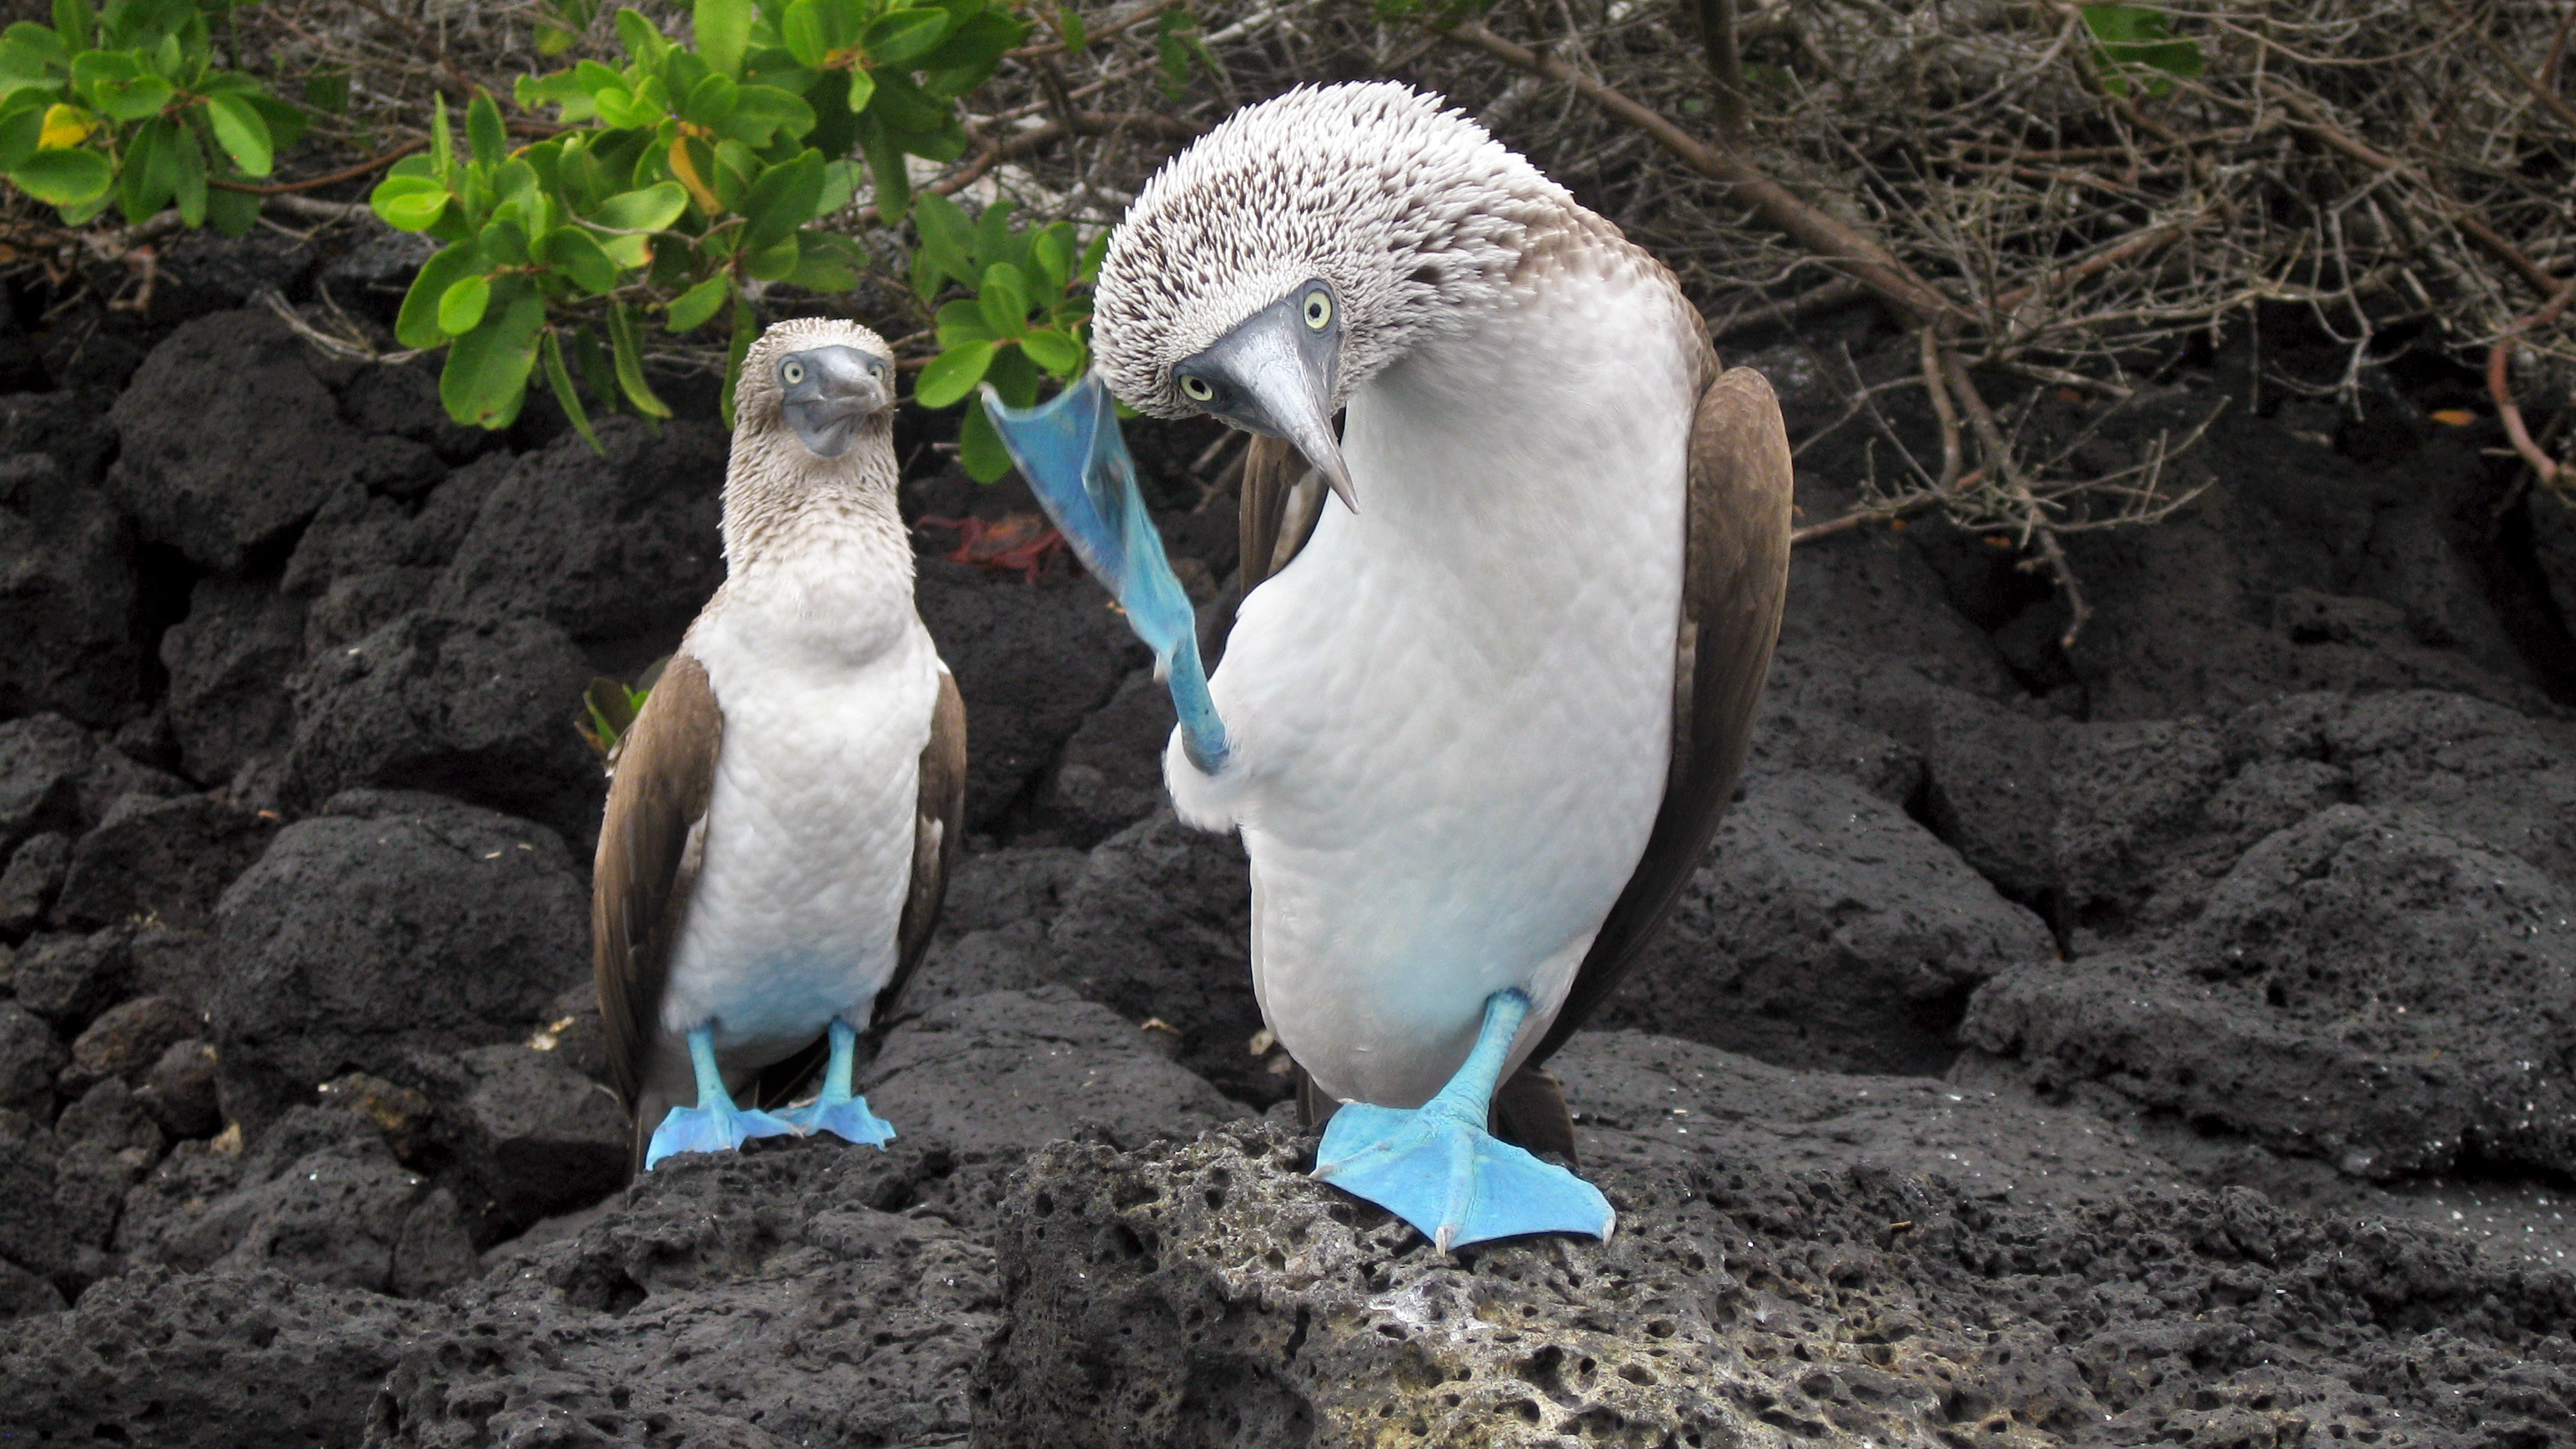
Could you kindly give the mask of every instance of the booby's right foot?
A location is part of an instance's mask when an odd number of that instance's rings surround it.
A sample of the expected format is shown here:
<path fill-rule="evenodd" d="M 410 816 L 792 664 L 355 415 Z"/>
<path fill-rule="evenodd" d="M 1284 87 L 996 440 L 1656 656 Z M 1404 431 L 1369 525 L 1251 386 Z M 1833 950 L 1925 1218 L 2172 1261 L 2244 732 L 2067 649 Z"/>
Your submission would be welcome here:
<path fill-rule="evenodd" d="M 982 389 L 986 412 L 1029 486 L 1088 571 L 1112 593 L 1135 632 L 1156 654 L 1157 672 L 1172 694 L 1190 762 L 1211 775 L 1221 769 L 1230 750 L 1211 698 L 1196 641 L 1196 610 L 1172 568 L 1140 492 L 1109 393 L 1095 374 L 1087 373 L 1055 398 L 1027 409 L 1009 407 L 988 384 Z"/>
<path fill-rule="evenodd" d="M 830 1054 L 823 1086 L 816 1100 L 805 1105 L 786 1109 L 777 1115 L 803 1135 L 827 1132 L 854 1143 L 877 1146 L 880 1150 L 897 1135 L 892 1125 L 873 1113 L 865 1100 L 852 1092 L 856 1030 L 838 1017 L 831 1022 L 828 1033 Z"/>
<path fill-rule="evenodd" d="M 1574 1174 L 1490 1135 L 1483 1127 L 1499 1072 L 1530 1004 L 1519 991 L 1505 991 L 1490 999 L 1478 1044 L 1447 1087 L 1419 1109 L 1403 1110 L 1362 1103 L 1345 1104 L 1332 1116 L 1319 1149 L 1315 1177 L 1391 1211 L 1418 1229 L 1442 1251 L 1486 1240 L 1548 1232 L 1575 1233 L 1608 1240 L 1617 1216 L 1603 1194 Z"/>
<path fill-rule="evenodd" d="M 736 1150 L 746 1139 L 795 1134 L 795 1127 L 768 1112 L 738 1107 L 724 1084 L 714 1056 L 710 1029 L 701 1025 L 687 1034 L 699 1097 L 698 1106 L 671 1108 L 648 1142 L 644 1166 L 649 1171 L 663 1159 L 677 1153 Z"/>

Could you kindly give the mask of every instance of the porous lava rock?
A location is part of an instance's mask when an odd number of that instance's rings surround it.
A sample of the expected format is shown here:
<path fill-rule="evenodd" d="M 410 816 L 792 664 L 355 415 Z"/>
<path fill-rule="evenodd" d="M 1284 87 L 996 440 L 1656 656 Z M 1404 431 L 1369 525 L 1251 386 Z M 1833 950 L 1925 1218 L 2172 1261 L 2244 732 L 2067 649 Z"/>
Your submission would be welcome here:
<path fill-rule="evenodd" d="M 434 791 L 534 818 L 577 840 L 594 835 L 606 787 L 598 760 L 573 729 L 593 668 L 572 639 L 554 624 L 530 617 L 466 618 L 424 612 L 409 614 L 348 646 L 317 654 L 294 679 L 297 725 L 288 765 L 295 800 L 310 804 L 358 787 Z"/>
<path fill-rule="evenodd" d="M 599 451 L 573 432 L 519 460 L 490 487 L 430 596 L 430 607 L 448 613 L 541 617 L 583 641 L 650 636 L 674 641 L 725 574 L 719 527 L 729 436 L 712 424 L 683 420 L 652 428 L 640 419 L 615 415 L 598 422 Z"/>
<path fill-rule="evenodd" d="M 185 772 L 209 786 L 223 784 L 252 759 L 283 747 L 291 735 L 294 710 L 284 682 L 304 658 L 305 602 L 263 583 L 209 574 L 191 590 L 188 616 L 162 633 L 158 652 L 168 674 L 167 717 Z"/>
<path fill-rule="evenodd" d="M 916 605 L 958 685 L 968 713 L 970 748 L 966 806 L 968 821 L 978 831 L 989 830 L 1028 795 L 1087 716 L 1110 699 L 1122 679 L 1144 662 L 1145 652 L 1103 591 L 1087 577 L 1051 571 L 1033 583 L 934 558 L 919 560 Z"/>
<path fill-rule="evenodd" d="M 588 895 L 559 838 L 541 826 L 430 795 L 361 790 L 333 799 L 321 814 L 290 825 L 223 896 L 216 915 L 223 978 L 211 1011 L 228 1115 L 256 1129 L 333 1077 L 354 1069 L 402 1080 L 409 1048 L 450 1051 L 526 1038 L 562 989 L 588 969 Z"/>
<path fill-rule="evenodd" d="M 39 452 L 0 454 L 0 628 L 12 645 L 0 654 L 0 714 L 58 711 L 93 725 L 113 725 L 137 708 L 143 695 L 145 650 L 137 639 L 140 586 L 130 525 L 97 486 L 71 476 L 57 459 Z"/>
<path fill-rule="evenodd" d="M 2004 1204 L 1963 1194 L 1947 1182 L 1865 1167 L 1796 1174 L 1708 1155 L 1689 1165 L 1598 1164 L 1592 1171 L 1622 1215 L 1611 1242 L 1539 1237 L 1438 1255 L 1410 1228 L 1307 1177 L 1309 1144 L 1265 1123 L 1123 1152 L 1099 1143 L 1046 1148 L 1013 1193 L 998 1245 L 1008 1325 L 975 1378 L 976 1442 L 992 1446 L 1307 1445 L 1701 1443 L 1783 1446 L 1832 1441 L 1947 1449 L 1959 1443 L 2335 1442 L 2407 1432 L 2412 1443 L 2541 1444 L 2576 1407 L 2566 1328 L 2576 1279 L 2497 1270 L 2433 1233 L 2283 1213 L 2253 1194 L 2140 1191 L 2111 1202 Z"/>
<path fill-rule="evenodd" d="M 72 1310 L 0 1324 L 0 1433 L 28 1442 L 121 1442 L 164 1449 L 272 1449 L 279 1445 L 350 1445 L 360 1411 L 398 1358 L 401 1344 L 431 1311 L 420 1305 L 353 1289 L 320 1287 L 277 1272 L 200 1274 L 142 1267 L 93 1286 Z"/>
<path fill-rule="evenodd" d="M 151 918 L 169 929 L 194 930 L 210 925 L 216 901 L 226 887 L 262 853 L 277 830 L 275 819 L 213 797 L 190 794 L 165 799 L 137 793 L 124 796 L 75 846 L 55 914 L 73 926 L 98 926 L 135 917 Z"/>
<path fill-rule="evenodd" d="M 1752 1053 L 1784 1065 L 1831 1070 L 1938 1073 L 1956 1050 L 1949 1034 L 1969 990 L 2011 964 L 2054 956 L 2054 944 L 2038 917 L 2001 897 L 1948 847 L 1900 810 L 1846 779 L 1795 770 L 1755 777 L 1729 810 L 1711 853 L 1597 1025 L 1641 1027 Z"/>
<path fill-rule="evenodd" d="M 434 480 L 443 469 L 429 448 L 400 438 L 369 438 L 342 420 L 335 399 L 315 370 L 313 349 L 266 311 L 218 312 L 183 324 L 155 348 L 107 415 L 122 444 L 105 486 L 124 511 L 138 520 L 144 540 L 173 547 L 205 569 L 237 573 L 256 558 L 281 557 L 297 531 L 345 482 L 396 490 Z"/>

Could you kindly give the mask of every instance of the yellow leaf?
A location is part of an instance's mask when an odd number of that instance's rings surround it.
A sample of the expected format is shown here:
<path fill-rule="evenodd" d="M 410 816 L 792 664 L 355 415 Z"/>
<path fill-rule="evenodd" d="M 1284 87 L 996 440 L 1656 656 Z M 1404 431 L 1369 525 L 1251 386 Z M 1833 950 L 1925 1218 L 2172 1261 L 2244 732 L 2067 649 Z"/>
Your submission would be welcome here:
<path fill-rule="evenodd" d="M 2430 415 L 2431 420 L 2449 427 L 2467 427 L 2477 422 L 2477 415 L 2471 410 L 2452 408 L 2433 411 Z"/>
<path fill-rule="evenodd" d="M 721 203 L 697 171 L 688 154 L 688 138 L 681 136 L 674 139 L 668 151 L 668 162 L 675 179 L 685 187 L 702 210 L 710 216 L 720 215 L 724 209 Z"/>
<path fill-rule="evenodd" d="M 63 103 L 56 103 L 49 107 L 43 118 L 39 141 L 39 150 L 65 149 L 79 145 L 95 130 L 94 116 L 83 109 Z"/>

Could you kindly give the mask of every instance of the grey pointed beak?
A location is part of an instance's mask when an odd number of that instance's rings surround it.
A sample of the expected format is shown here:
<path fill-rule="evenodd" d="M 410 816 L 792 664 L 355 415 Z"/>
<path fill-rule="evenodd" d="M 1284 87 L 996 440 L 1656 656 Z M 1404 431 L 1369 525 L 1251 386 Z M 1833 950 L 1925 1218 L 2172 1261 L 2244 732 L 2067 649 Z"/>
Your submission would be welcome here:
<path fill-rule="evenodd" d="M 777 361 L 783 413 L 802 443 L 819 458 L 838 458 L 868 422 L 890 410 L 893 400 L 889 379 L 890 362 L 852 347 L 835 345 L 787 355 Z"/>
<path fill-rule="evenodd" d="M 1244 320 L 1192 361 L 1234 385 L 1241 401 L 1221 415 L 1257 431 L 1289 441 L 1314 466 L 1344 505 L 1356 514 L 1359 508 L 1331 417 L 1338 361 L 1338 330 L 1318 336 L 1306 328 L 1293 295 Z"/>

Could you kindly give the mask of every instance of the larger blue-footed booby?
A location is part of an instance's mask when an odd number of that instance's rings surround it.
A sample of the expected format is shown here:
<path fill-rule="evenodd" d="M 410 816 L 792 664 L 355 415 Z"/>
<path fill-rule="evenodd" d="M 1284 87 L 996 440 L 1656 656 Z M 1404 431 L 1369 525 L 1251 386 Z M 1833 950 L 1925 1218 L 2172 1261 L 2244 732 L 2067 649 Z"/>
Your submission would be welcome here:
<path fill-rule="evenodd" d="M 1182 717 L 1165 765 L 1178 813 L 1202 828 L 1240 830 L 1252 864 L 1252 965 L 1264 1018 L 1300 1068 L 1310 1120 L 1330 1113 L 1316 1175 L 1401 1214 L 1442 1247 L 1535 1231 L 1611 1232 L 1613 1210 L 1591 1185 L 1488 1132 L 1571 1158 L 1572 1123 L 1544 1060 L 1613 988 L 1700 859 L 1739 772 L 1785 594 L 1792 467 L 1779 410 L 1758 373 L 1721 369 L 1702 322 L 1666 269 L 1469 119 L 1404 86 L 1380 83 L 1301 89 L 1237 113 L 1155 175 L 1112 237 L 1096 288 L 1095 373 L 1037 411 L 995 410 L 1028 478 L 1161 656 Z M 1206 413 L 1255 434 L 1242 502 L 1245 595 L 1214 679 L 1201 682 L 1185 599 L 1169 581 L 1098 380 L 1158 417 Z"/>
<path fill-rule="evenodd" d="M 881 1146 L 894 1132 L 851 1092 L 856 1035 L 891 1008 L 926 951 L 949 869 L 961 849 L 966 720 L 959 694 L 915 608 L 913 548 L 897 510 L 890 350 L 876 334 L 847 322 L 799 319 L 769 327 L 743 359 L 722 512 L 727 578 L 693 623 L 619 747 L 595 865 L 594 964 L 616 1085 L 633 1118 L 635 1162 L 646 1168 L 675 1152 L 733 1149 L 747 1138 L 818 1130 Z M 822 1088 L 809 1106 L 763 1111 L 810 1074 L 817 1045 L 829 1052 Z M 735 1096 L 757 1087 L 761 1100 L 745 1109 Z"/>

